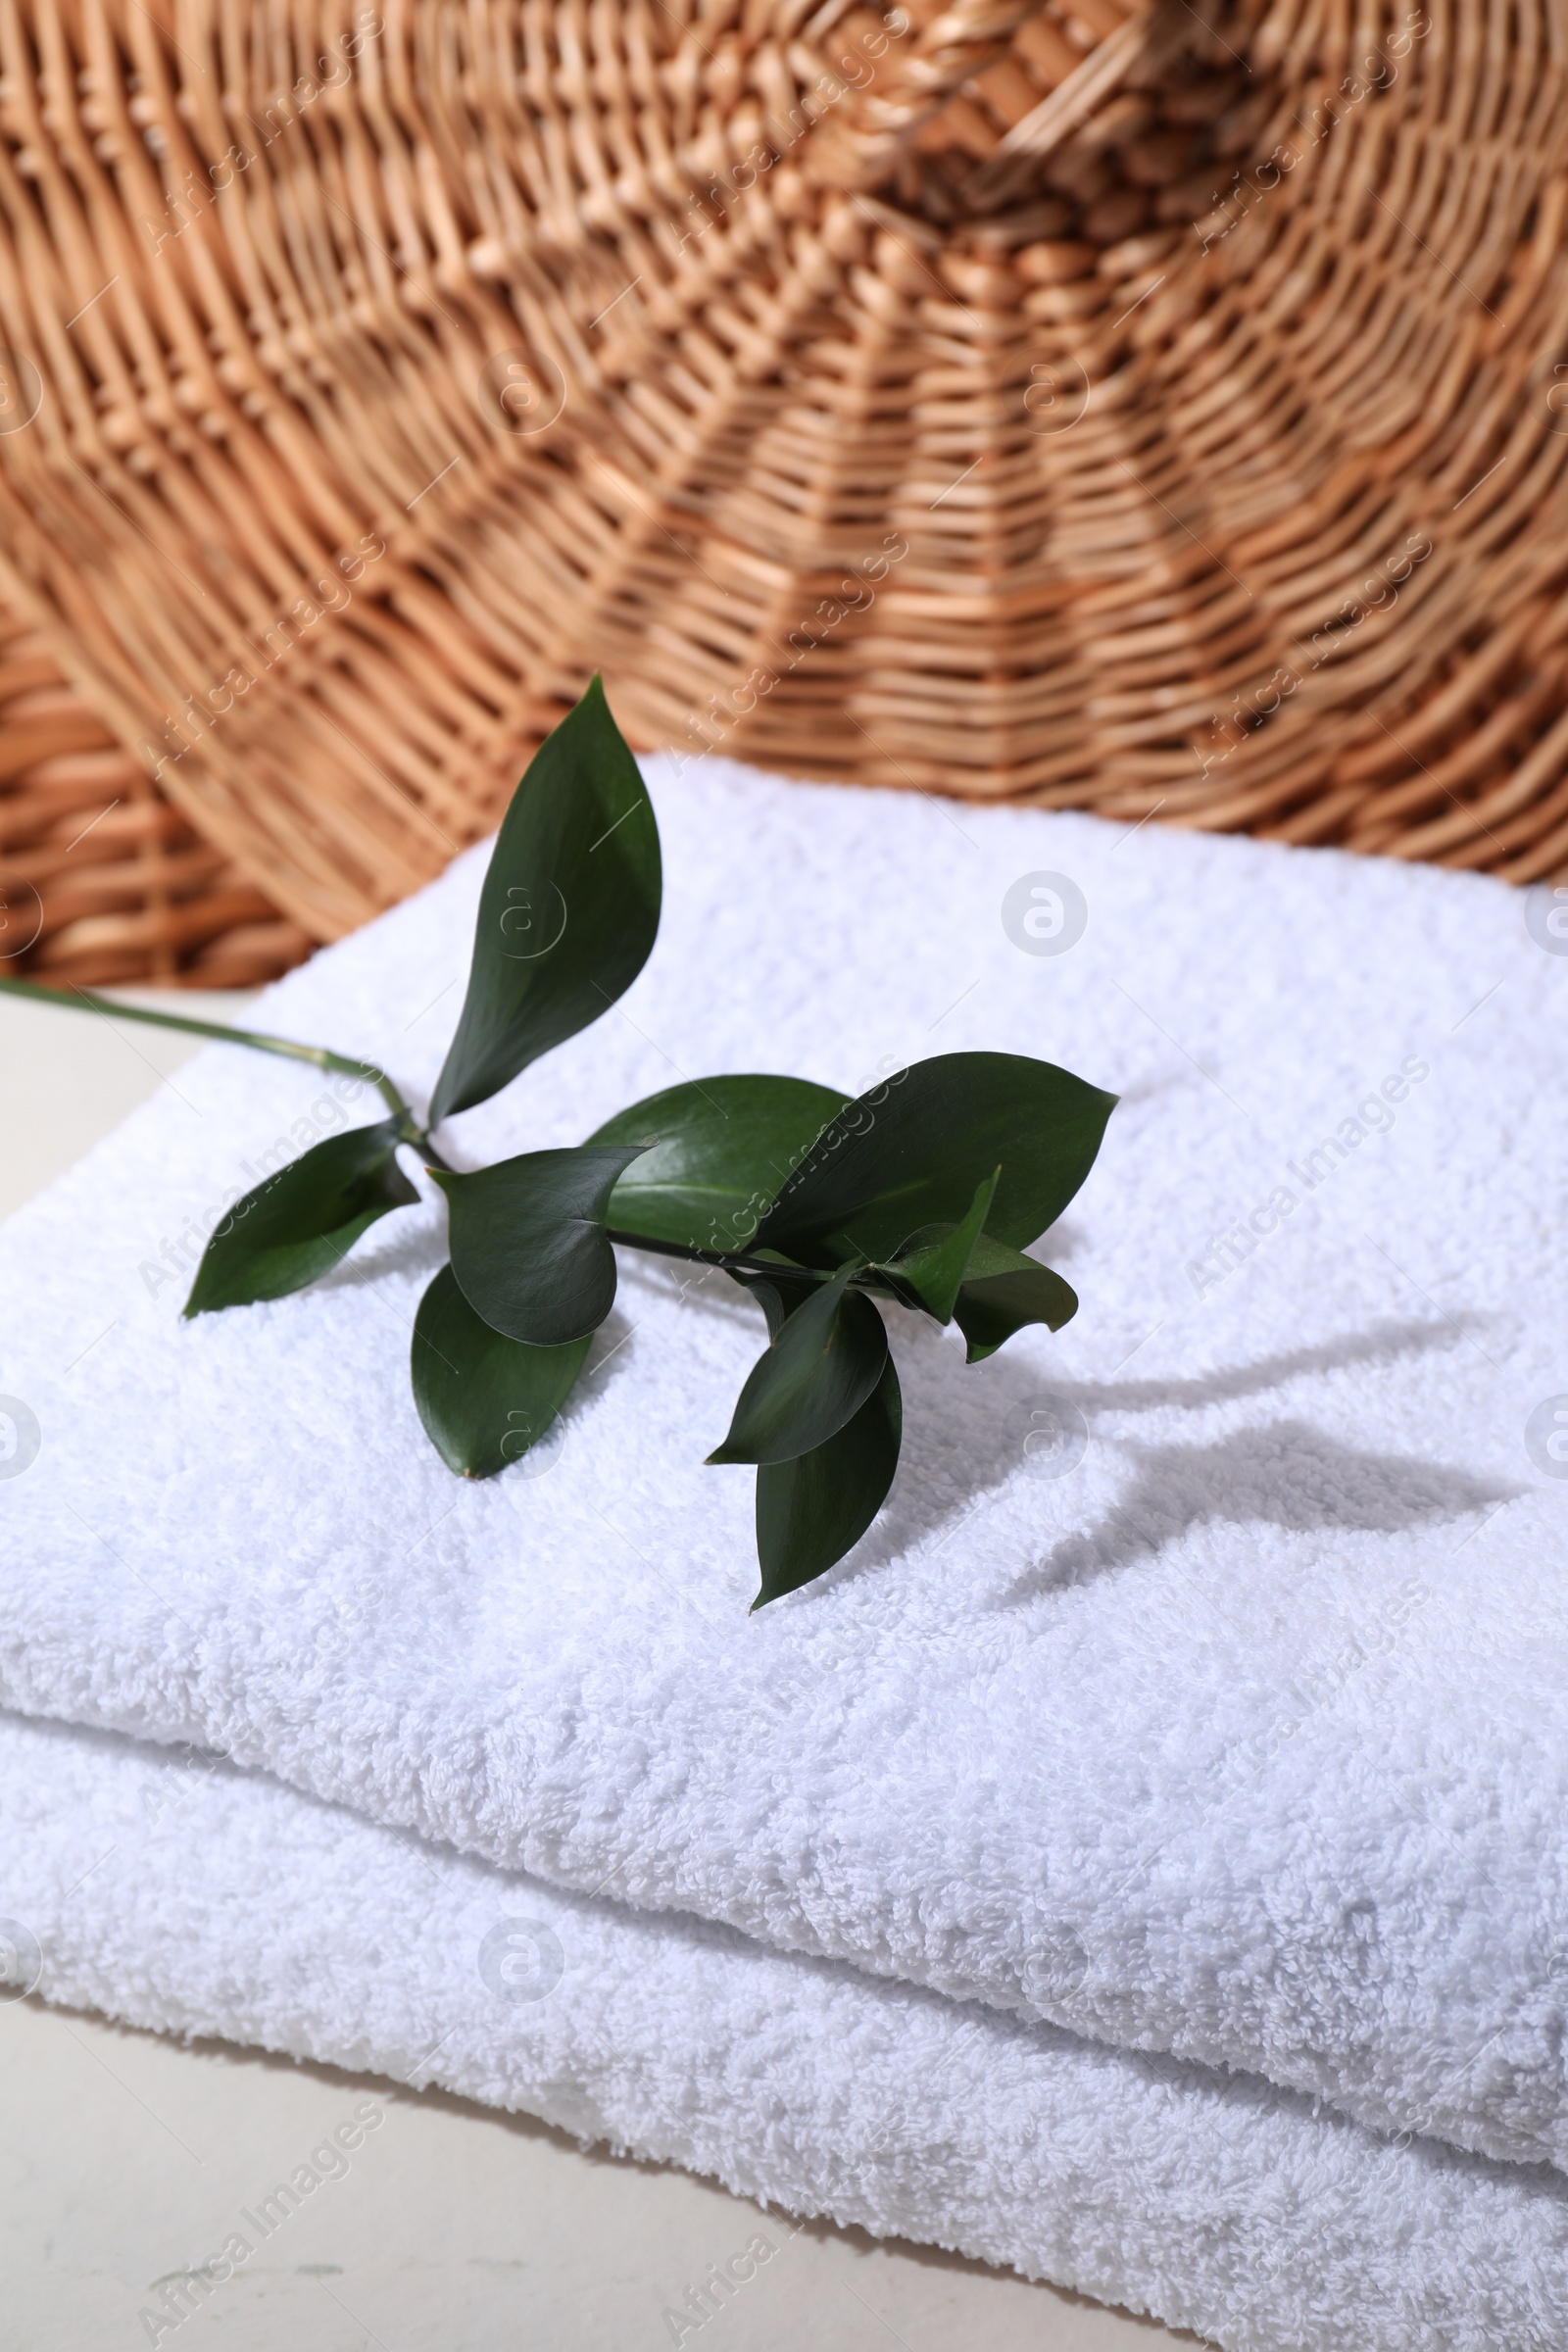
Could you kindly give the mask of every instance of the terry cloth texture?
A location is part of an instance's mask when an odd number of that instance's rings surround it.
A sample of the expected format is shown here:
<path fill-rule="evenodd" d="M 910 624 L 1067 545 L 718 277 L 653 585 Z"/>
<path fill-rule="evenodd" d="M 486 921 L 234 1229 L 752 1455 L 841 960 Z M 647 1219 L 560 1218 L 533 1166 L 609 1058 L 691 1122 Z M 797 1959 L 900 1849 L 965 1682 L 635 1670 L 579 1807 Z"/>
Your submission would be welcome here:
<path fill-rule="evenodd" d="M 1568 969 L 1531 899 L 1480 878 L 1057 815 L 786 785 L 726 766 L 651 762 L 668 887 L 656 956 L 620 1007 L 449 1131 L 464 1160 L 564 1143 L 684 1073 L 775 1068 L 857 1089 L 923 1054 L 978 1047 L 1043 1054 L 1122 1095 L 1096 1171 L 1045 1250 L 1082 1295 L 1079 1318 L 966 1370 L 951 1338 L 900 1318 L 905 1455 L 886 1513 L 831 1577 L 753 1618 L 752 1474 L 701 1466 L 764 1338 L 757 1308 L 722 1278 L 623 1254 L 620 1297 L 564 1423 L 564 1439 L 489 1484 L 455 1481 L 422 1438 L 408 1391 L 409 1327 L 443 1243 L 437 1203 L 387 1219 L 312 1293 L 183 1324 L 178 1313 L 198 1238 L 262 1166 L 374 1108 L 289 1065 L 209 1051 L 0 1236 L 4 1389 L 36 1413 L 42 1450 L 9 1483 L 0 1703 L 224 1752 L 324 1797 L 552 1882 L 726 1922 L 776 1948 L 817 1953 L 1117 2044 L 1257 2073 L 1381 2129 L 1413 2131 L 1514 2161 L 1563 2160 L 1568 1825 L 1565 1505 L 1549 1419 L 1568 1385 Z M 257 1022 L 380 1059 L 415 1096 L 433 1082 L 461 999 L 482 854 L 281 984 Z"/>
<path fill-rule="evenodd" d="M 20 1984 L 40 1970 L 44 1997 L 180 2034 L 211 2034 L 456 2091 L 543 2117 L 579 2136 L 715 2176 L 739 2194 L 959 2250 L 1198 2328 L 1238 2352 L 1557 2352 L 1568 2329 L 1568 2183 L 1554 2168 L 1503 2166 L 1428 2140 L 1388 2139 L 1259 2081 L 1119 2051 L 835 1964 L 768 1951 L 728 1929 L 568 1895 L 375 1825 L 209 1757 L 0 1716 L 0 1889 Z M 706 2306 L 676 2278 L 655 2283 L 673 2343 L 695 2340 Z M 247 2246 L 317 2184 L 306 2165 L 269 2205 L 234 2220 Z M 143 2332 L 161 2342 L 159 2296 L 148 2293 Z"/>

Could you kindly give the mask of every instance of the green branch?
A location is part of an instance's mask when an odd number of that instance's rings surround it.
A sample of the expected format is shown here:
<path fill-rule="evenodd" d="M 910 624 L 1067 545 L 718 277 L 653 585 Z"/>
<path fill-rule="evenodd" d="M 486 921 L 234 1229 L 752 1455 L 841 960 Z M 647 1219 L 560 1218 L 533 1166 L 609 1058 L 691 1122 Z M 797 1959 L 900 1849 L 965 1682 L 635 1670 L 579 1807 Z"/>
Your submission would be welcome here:
<path fill-rule="evenodd" d="M 824 1284 L 834 1279 L 832 1274 L 787 1262 L 753 1257 L 747 1254 L 685 1245 L 607 1227 L 607 1238 L 613 1244 L 711 1267 L 755 1273 L 761 1276 Z"/>
<path fill-rule="evenodd" d="M 402 1140 L 421 1150 L 434 1165 L 447 1166 L 415 1120 L 412 1109 L 387 1074 L 370 1063 L 338 1054 L 330 1050 L 265 1033 L 125 1003 L 74 987 L 70 994 L 26 980 L 0 977 L 0 992 L 62 1008 L 83 1009 L 250 1049 L 312 1065 L 325 1072 L 349 1076 L 375 1085 L 391 1112 L 404 1122 Z"/>

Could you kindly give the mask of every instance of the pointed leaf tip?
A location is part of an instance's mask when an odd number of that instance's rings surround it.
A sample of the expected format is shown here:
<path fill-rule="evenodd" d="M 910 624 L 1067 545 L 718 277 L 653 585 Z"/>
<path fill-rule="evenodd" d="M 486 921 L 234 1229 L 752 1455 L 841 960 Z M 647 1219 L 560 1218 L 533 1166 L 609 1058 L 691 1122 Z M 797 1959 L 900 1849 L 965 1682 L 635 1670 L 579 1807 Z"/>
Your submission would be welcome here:
<path fill-rule="evenodd" d="M 576 706 L 544 742 L 517 787 L 501 826 L 481 891 L 467 992 L 431 1104 L 431 1125 L 488 1099 L 541 1054 L 587 1026 L 617 1000 L 640 972 L 657 936 L 662 890 L 658 825 L 638 767 L 609 710 L 601 678 L 596 675 Z"/>
<path fill-rule="evenodd" d="M 400 1119 L 395 1115 L 367 1127 L 325 1138 L 247 1193 L 230 1207 L 208 1242 L 183 1309 L 186 1318 L 231 1306 L 278 1298 L 302 1289 L 330 1271 L 371 1224 L 396 1207 L 416 1204 L 420 1197 L 396 1159 Z"/>
<path fill-rule="evenodd" d="M 888 1494 L 898 1464 L 902 1433 L 902 1397 L 895 1365 L 889 1354 L 877 1385 L 856 1415 L 826 1443 L 794 1459 L 759 1467 L 756 1499 L 757 1544 L 761 1583 L 750 1614 L 823 1575 L 845 1557 L 870 1527 Z"/>
<path fill-rule="evenodd" d="M 423 1428 L 448 1467 L 470 1481 L 492 1477 L 530 1451 L 548 1432 L 571 1392 L 592 1343 L 588 1336 L 558 1348 L 525 1346 L 495 1331 L 468 1305 L 448 1264 L 440 1269 L 427 1288 L 416 1317 L 411 1362 L 414 1397 Z"/>
<path fill-rule="evenodd" d="M 1063 1327 L 1077 1311 L 1078 1299 L 1070 1285 L 1054 1269 L 984 1235 L 976 1246 L 956 1302 L 955 1317 L 966 1341 L 966 1361 L 970 1364 L 986 1359 L 1027 1324 L 1042 1324 L 1054 1331 Z"/>
<path fill-rule="evenodd" d="M 891 1261 L 885 1270 L 894 1281 L 909 1285 L 928 1313 L 944 1325 L 951 1321 L 972 1255 L 980 1239 L 1003 1172 L 1000 1167 L 980 1182 L 963 1220 L 950 1227 L 932 1227 L 915 1236 L 901 1255 Z"/>
<path fill-rule="evenodd" d="M 724 1442 L 707 1458 L 710 1465 L 757 1464 L 790 1460 L 825 1443 L 853 1418 L 876 1386 L 889 1355 L 886 1331 L 876 1307 L 864 1294 L 846 1289 L 855 1265 L 851 1262 L 790 1313 L 744 1384 Z"/>

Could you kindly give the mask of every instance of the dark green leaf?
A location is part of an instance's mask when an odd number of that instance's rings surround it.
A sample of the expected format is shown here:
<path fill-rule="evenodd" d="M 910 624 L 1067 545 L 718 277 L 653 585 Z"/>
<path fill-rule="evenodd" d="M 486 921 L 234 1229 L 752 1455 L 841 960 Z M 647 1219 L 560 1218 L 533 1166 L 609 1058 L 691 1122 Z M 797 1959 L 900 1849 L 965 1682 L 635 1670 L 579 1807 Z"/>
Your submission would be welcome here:
<path fill-rule="evenodd" d="M 437 1273 L 424 1294 L 416 1319 L 412 1354 L 413 1394 L 423 1427 L 450 1469 L 475 1479 L 493 1476 L 525 1453 L 543 1437 L 569 1395 L 591 1345 L 591 1335 L 558 1347 L 530 1347 L 507 1338 L 484 1322 L 467 1303 L 448 1264 Z"/>
<path fill-rule="evenodd" d="M 972 1364 L 993 1353 L 1019 1329 L 1035 1322 L 1054 1330 L 1061 1328 L 1078 1309 L 1077 1296 L 1059 1273 L 983 1234 L 974 1249 L 954 1313 L 967 1343 L 967 1361 Z"/>
<path fill-rule="evenodd" d="M 902 1399 L 896 1369 L 890 1354 L 875 1389 L 854 1417 L 826 1443 L 791 1460 L 758 1468 L 755 1523 L 761 1583 L 754 1610 L 811 1581 L 838 1563 L 866 1531 L 883 1503 L 898 1466 L 902 1429 Z"/>
<path fill-rule="evenodd" d="M 791 1313 L 744 1384 L 725 1442 L 708 1459 L 712 1464 L 772 1463 L 789 1460 L 825 1443 L 857 1413 L 880 1379 L 888 1354 L 886 1332 L 876 1307 L 863 1294 L 846 1290 L 853 1266 L 847 1265 Z"/>
<path fill-rule="evenodd" d="M 751 1294 L 762 1307 L 767 1323 L 770 1341 L 776 1340 L 788 1315 L 821 1287 L 817 1277 L 789 1268 L 781 1264 L 775 1274 L 766 1276 L 734 1268 L 727 1269 L 730 1278 Z"/>
<path fill-rule="evenodd" d="M 592 1333 L 608 1313 L 617 1286 L 614 1253 L 605 1232 L 606 1211 L 615 1181 L 642 1149 L 635 1146 L 553 1150 L 523 1154 L 468 1174 L 430 1171 L 449 1200 L 451 1260 L 457 1283 L 472 1307 L 492 1328 L 516 1341 L 539 1348 L 559 1347 Z"/>
<path fill-rule="evenodd" d="M 324 1140 L 243 1196 L 219 1223 L 203 1254 L 184 1311 L 185 1316 L 285 1296 L 307 1286 L 336 1265 L 369 1225 L 393 1208 L 416 1203 L 419 1196 L 395 1160 L 399 1118 L 393 1117 Z"/>
<path fill-rule="evenodd" d="M 1049 1063 L 1018 1055 L 974 1052 L 939 1056 L 898 1074 L 852 1103 L 830 1124 L 781 1191 L 759 1230 L 758 1241 L 821 1266 L 839 1263 L 853 1249 L 881 1263 L 893 1258 L 911 1234 L 930 1223 L 961 1223 L 981 1177 L 1001 1163 L 1002 1173 L 988 1221 L 989 1232 L 1015 1249 L 1033 1241 L 1059 1216 L 1089 1172 L 1116 1098 Z"/>
<path fill-rule="evenodd" d="M 644 1141 L 654 1147 L 616 1186 L 608 1219 L 612 1226 L 690 1247 L 747 1250 L 763 1209 L 847 1099 L 840 1093 L 796 1078 L 757 1075 L 711 1077 L 670 1088 L 618 1113 L 587 1140 L 594 1145 Z"/>
<path fill-rule="evenodd" d="M 547 739 L 525 772 L 502 823 L 482 889 L 466 998 L 431 1104 L 432 1125 L 492 1096 L 539 1055 L 590 1024 L 626 990 L 646 962 L 658 929 L 662 889 L 660 839 L 646 789 L 595 677 L 579 704 Z"/>
<path fill-rule="evenodd" d="M 884 1271 L 911 1288 L 926 1310 L 944 1325 L 950 1321 L 975 1247 L 979 1240 L 1001 1176 L 1000 1168 L 978 1186 L 967 1215 L 956 1225 L 926 1229 L 914 1236 L 909 1247 Z"/>

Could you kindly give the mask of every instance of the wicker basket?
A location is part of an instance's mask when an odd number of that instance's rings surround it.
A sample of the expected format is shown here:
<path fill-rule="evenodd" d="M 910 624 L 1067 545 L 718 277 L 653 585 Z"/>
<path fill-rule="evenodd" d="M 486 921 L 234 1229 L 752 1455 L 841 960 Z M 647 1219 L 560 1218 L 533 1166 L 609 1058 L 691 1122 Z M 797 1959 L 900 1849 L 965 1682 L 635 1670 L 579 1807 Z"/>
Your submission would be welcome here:
<path fill-rule="evenodd" d="M 341 0 L 21 0 L 1 21 L 0 580 L 191 821 L 318 937 L 404 894 L 491 819 L 526 747 L 598 664 L 635 740 L 719 749 L 786 770 L 1263 831 L 1536 877 L 1568 860 L 1568 116 L 1563 0 L 1367 0 L 1354 12 L 1318 0 L 973 0 L 876 9 L 827 0 L 384 0 L 384 14 Z"/>
<path fill-rule="evenodd" d="M 311 940 L 239 874 L 223 855 L 201 840 L 66 681 L 42 641 L 12 617 L 0 617 L 0 969 L 66 986 L 136 982 L 245 989 L 271 979 L 309 952 Z"/>

